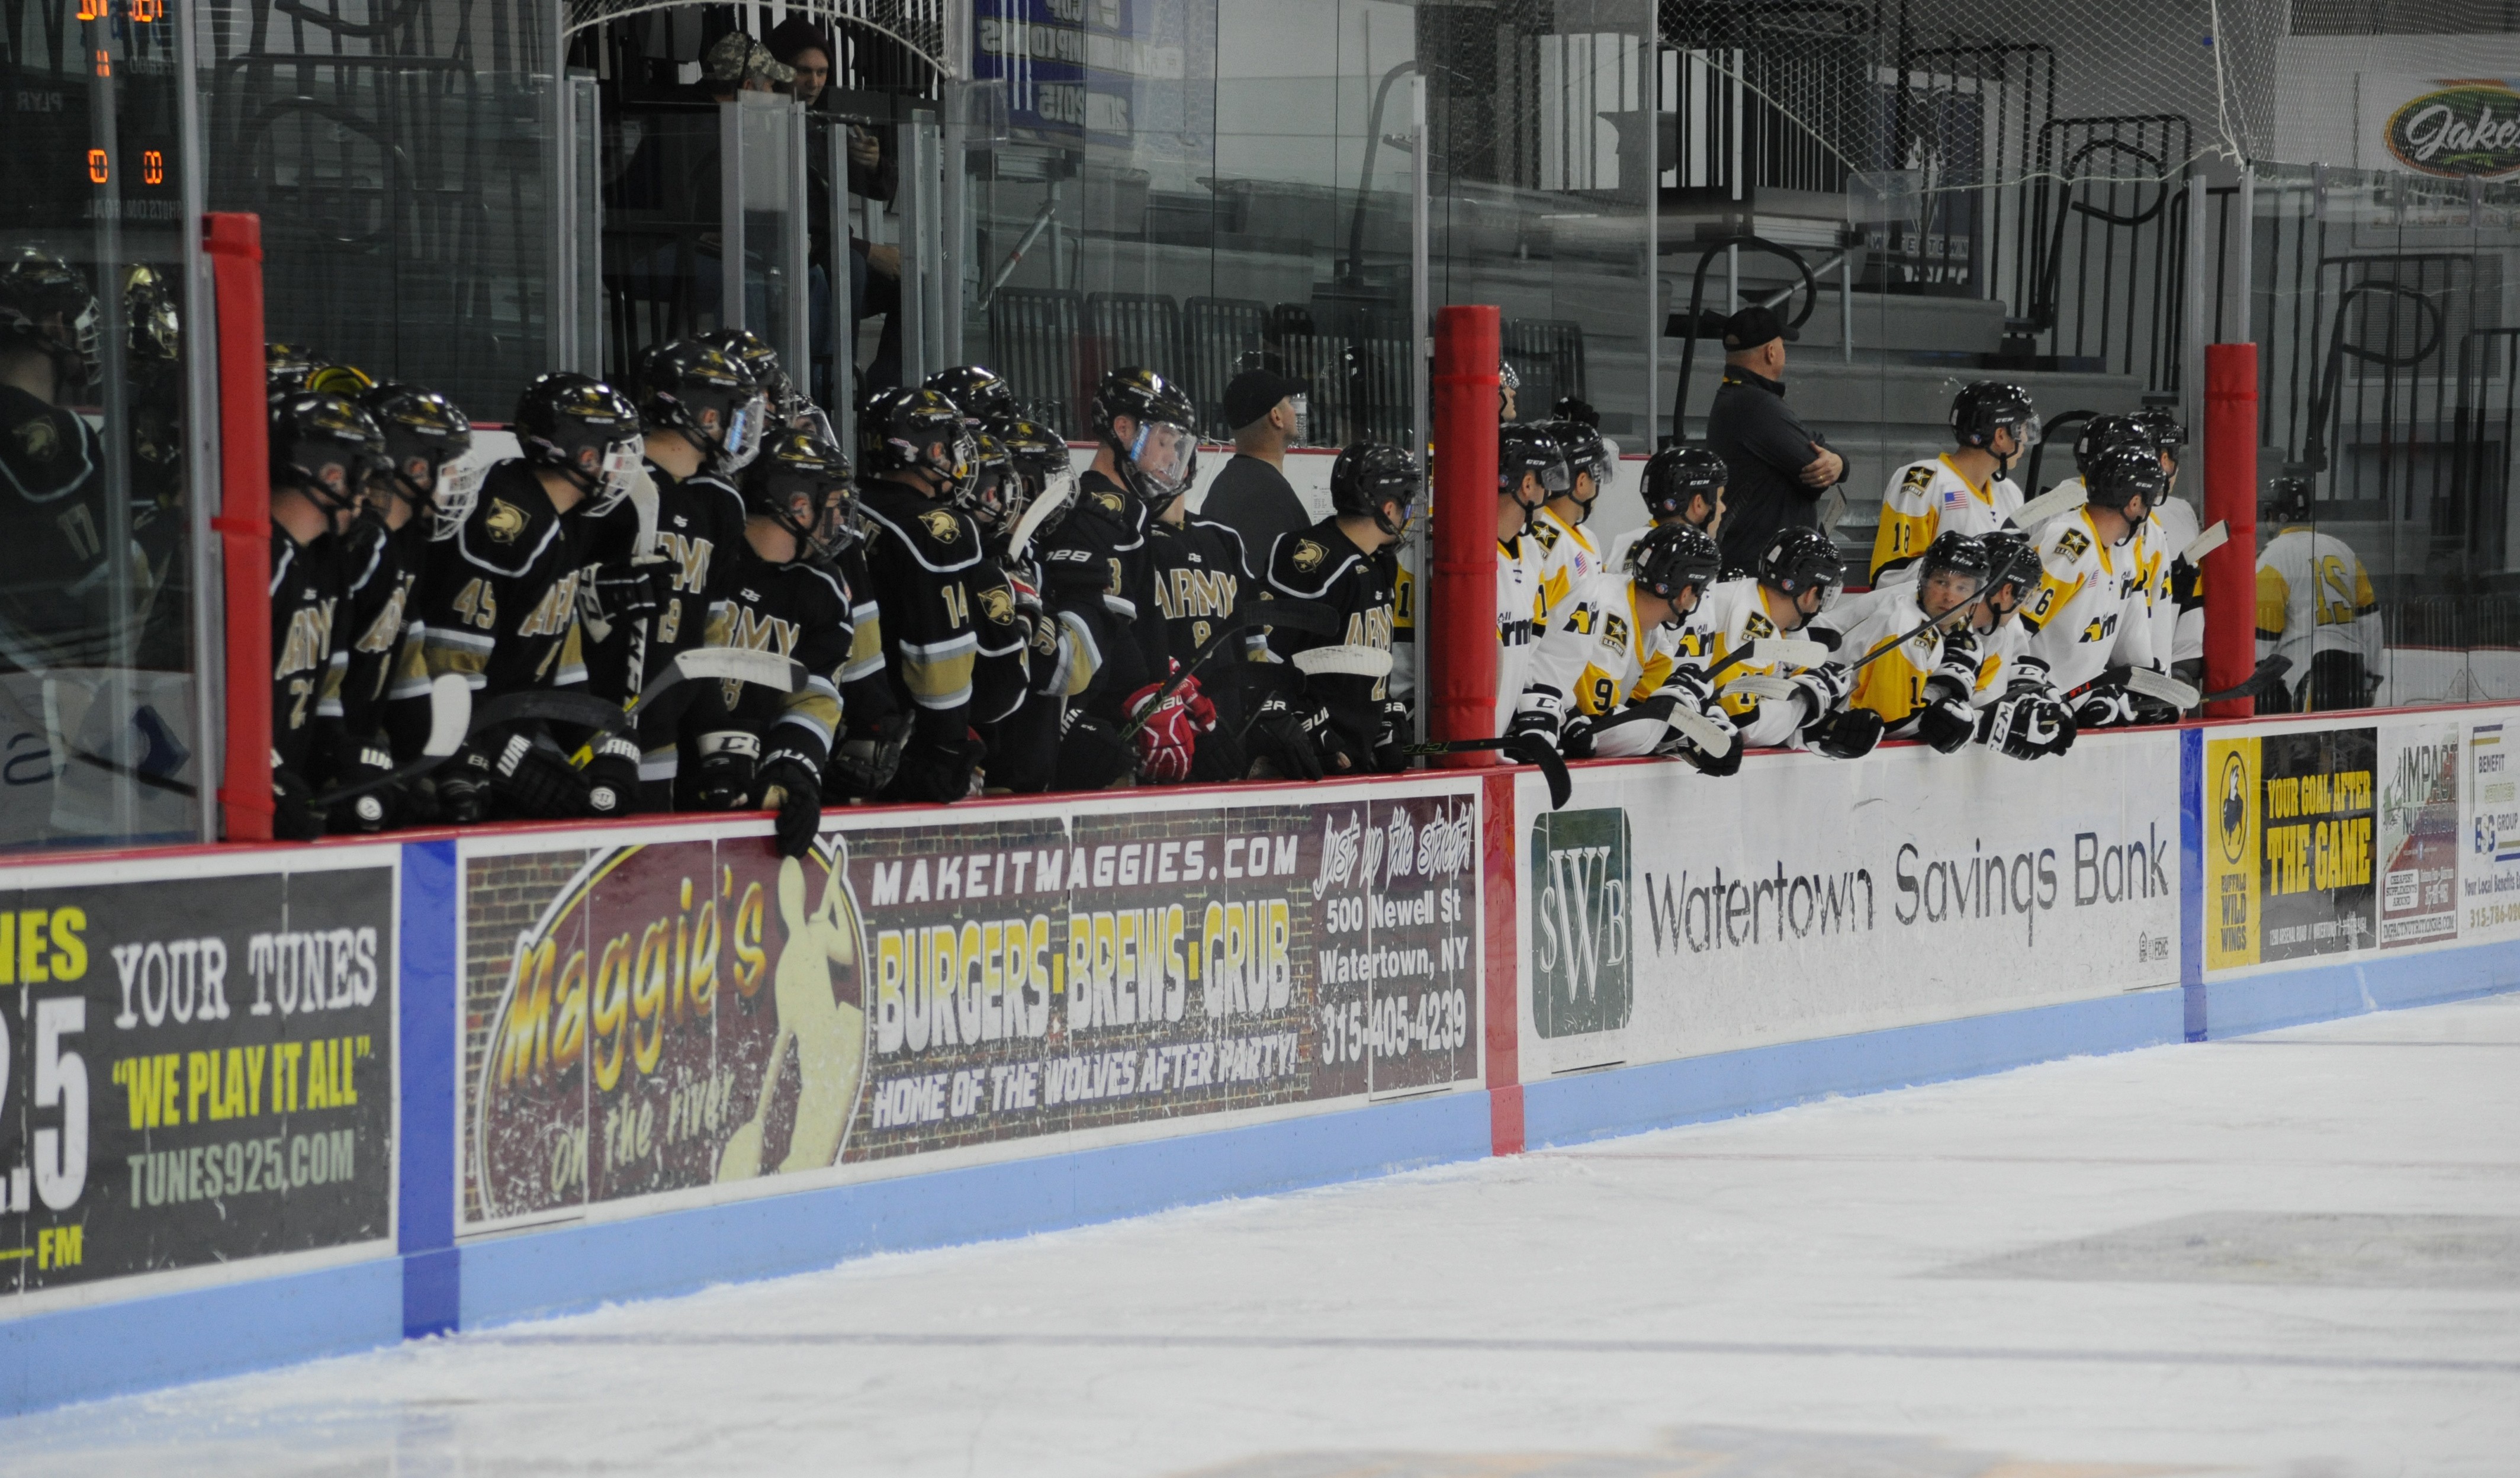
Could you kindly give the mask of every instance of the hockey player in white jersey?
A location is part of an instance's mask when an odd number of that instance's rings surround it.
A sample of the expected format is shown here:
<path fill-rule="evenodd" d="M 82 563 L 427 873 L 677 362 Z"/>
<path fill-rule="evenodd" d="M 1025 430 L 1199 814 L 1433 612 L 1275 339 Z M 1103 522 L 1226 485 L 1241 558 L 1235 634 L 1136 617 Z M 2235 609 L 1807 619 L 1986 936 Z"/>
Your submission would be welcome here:
<path fill-rule="evenodd" d="M 2095 448 L 2083 469 L 2088 499 L 2083 508 L 2049 521 L 2038 536 L 2042 570 L 2039 588 L 2019 618 L 2031 634 L 2030 654 L 2047 663 L 2055 688 L 2073 702 L 2077 724 L 2087 730 L 2157 719 L 2126 687 L 2130 669 L 2165 670 L 2153 652 L 2149 570 L 2139 533 L 2166 484 L 2159 457 L 2146 446 L 2123 443 Z"/>
<path fill-rule="evenodd" d="M 2053 688 L 2046 663 L 2030 651 L 2033 638 L 2018 618 L 2022 606 L 2041 583 L 2040 552 L 2032 538 L 2016 530 L 2004 529 L 1982 536 L 1989 571 L 1972 623 L 1981 658 L 1974 702 L 1978 710 L 1978 741 L 2010 757 L 2027 760 L 2067 752 L 2078 732 L 2070 709 Z"/>
<path fill-rule="evenodd" d="M 1939 533 L 1950 531 L 1976 537 L 2000 527 L 2023 506 L 2023 493 L 2008 475 L 2011 462 L 2039 440 L 2041 421 L 2027 391 L 2017 385 L 1992 381 L 1972 382 L 1956 395 L 1949 415 L 1956 448 L 1930 460 L 1908 464 L 1893 472 L 1886 488 L 1870 564 L 1871 582 L 1876 588 L 1912 581 L 1917 560 Z"/>
<path fill-rule="evenodd" d="M 1642 470 L 1640 490 L 1650 521 L 1647 525 L 1624 531 L 1613 539 L 1605 561 L 1609 570 L 1627 570 L 1635 544 L 1651 528 L 1681 522 L 1719 538 L 1730 469 L 1721 457 L 1703 443 L 1683 443 L 1656 451 Z"/>
<path fill-rule="evenodd" d="M 1546 423 L 1544 429 L 1556 443 L 1565 460 L 1569 481 L 1562 490 L 1556 490 L 1533 521 L 1532 532 L 1542 552 L 1541 575 L 1544 616 L 1552 616 L 1576 585 L 1607 567 L 1604 549 L 1585 526 L 1616 462 L 1616 448 L 1590 426 L 1573 420 Z"/>
<path fill-rule="evenodd" d="M 1498 732 L 1510 721 L 1527 677 L 1530 657 L 1542 627 L 1541 550 L 1531 531 L 1532 522 L 1549 497 L 1552 479 L 1563 485 L 1568 471 L 1557 443 L 1538 426 L 1507 425 L 1500 428 L 1497 520 L 1498 558 L 1496 586 L 1499 651 L 1496 692 Z"/>
<path fill-rule="evenodd" d="M 2193 686 L 2202 680 L 2205 622 L 2199 569 L 2184 556 L 2203 531 L 2195 505 L 2177 495 L 2177 481 L 2186 440 L 2185 428 L 2166 406 L 2148 406 L 2132 418 L 2149 432 L 2151 445 L 2162 460 L 2166 489 L 2153 508 L 2146 541 L 2158 544 L 2154 643 L 2155 657 L 2165 658 L 2171 673 Z"/>
<path fill-rule="evenodd" d="M 1759 660 L 1759 642 L 1797 636 L 1834 602 L 1843 586 L 1844 560 L 1835 545 L 1817 529 L 1791 526 L 1779 530 L 1760 556 L 1756 573 L 1718 583 L 1697 605 L 1683 630 L 1683 652 L 1696 655 L 1716 687 L 1719 703 L 1740 734 L 1744 747 L 1777 747 L 1804 742 L 1833 757 L 1850 758 L 1868 752 L 1882 735 L 1880 726 L 1841 712 L 1854 682 L 1845 664 L 1829 661 L 1808 664 Z"/>
<path fill-rule="evenodd" d="M 1632 571 L 1598 573 L 1577 586 L 1549 623 L 1508 733 L 1539 738 L 1571 758 L 1623 757 L 1677 753 L 1710 775 L 1737 771 L 1743 747 L 1711 693 L 1701 663 L 1682 650 L 1682 625 L 1719 576 L 1722 556 L 1713 539 L 1683 524 L 1655 529 L 1637 545 Z M 1721 739 L 1722 752 L 1714 752 L 1675 728 L 1673 714 L 1686 707 L 1690 729 Z"/>
<path fill-rule="evenodd" d="M 2312 486 L 2306 478 L 2282 478 L 2274 482 L 2267 512 L 2277 530 L 2259 558 L 2257 569 L 2257 656 L 2286 656 L 2295 676 L 2288 706 L 2295 711 L 2328 711 L 2367 706 L 2375 690 L 2384 638 L 2376 599 L 2363 564 L 2344 541 L 2314 526 Z"/>
<path fill-rule="evenodd" d="M 1970 624 L 1990 570 L 1986 549 L 1978 538 L 1948 531 L 1936 536 L 1916 561 L 1916 579 L 1883 590 L 1867 617 L 1846 632 L 1838 660 L 1857 667 L 1849 707 L 1873 713 L 1891 738 L 1920 739 L 1942 752 L 1951 753 L 1969 743 L 1978 732 L 1974 702 L 1980 675 L 1981 651 Z"/>

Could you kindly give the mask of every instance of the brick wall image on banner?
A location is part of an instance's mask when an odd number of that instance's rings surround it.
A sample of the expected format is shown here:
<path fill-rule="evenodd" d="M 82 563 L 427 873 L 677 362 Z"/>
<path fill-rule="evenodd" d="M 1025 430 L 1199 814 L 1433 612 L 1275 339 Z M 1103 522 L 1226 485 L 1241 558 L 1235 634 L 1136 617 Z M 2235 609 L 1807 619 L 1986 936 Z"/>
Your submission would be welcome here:
<path fill-rule="evenodd" d="M 943 824 L 828 831 L 812 858 L 782 861 L 758 834 L 466 857 L 464 1221 L 475 1228 L 659 1193 L 742 1193 L 736 1183 L 1041 1137 L 1469 1083 L 1477 1078 L 1474 790 L 1320 802 L 1060 814 L 1024 808 L 964 813 Z"/>

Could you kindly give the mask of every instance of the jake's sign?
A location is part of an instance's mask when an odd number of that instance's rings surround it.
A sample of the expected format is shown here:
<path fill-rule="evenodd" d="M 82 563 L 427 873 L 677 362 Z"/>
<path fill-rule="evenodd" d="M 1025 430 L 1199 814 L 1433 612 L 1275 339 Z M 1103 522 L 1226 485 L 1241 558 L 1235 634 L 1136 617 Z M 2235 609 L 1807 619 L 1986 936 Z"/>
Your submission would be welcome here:
<path fill-rule="evenodd" d="M 2387 117 L 2382 138 L 2389 155 L 2404 167 L 2435 176 L 2494 178 L 2520 172 L 2520 95 L 2504 80 L 2447 80 L 2401 103 Z"/>

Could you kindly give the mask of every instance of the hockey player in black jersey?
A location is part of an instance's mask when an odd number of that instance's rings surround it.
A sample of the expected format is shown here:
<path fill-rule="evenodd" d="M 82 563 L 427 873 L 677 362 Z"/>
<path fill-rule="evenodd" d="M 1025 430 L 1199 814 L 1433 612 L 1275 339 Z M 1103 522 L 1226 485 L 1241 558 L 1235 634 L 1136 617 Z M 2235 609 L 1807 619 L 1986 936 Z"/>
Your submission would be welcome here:
<path fill-rule="evenodd" d="M 859 413 L 860 465 L 867 477 L 858 500 L 873 529 L 866 560 L 882 622 L 888 676 L 913 724 L 887 793 L 897 799 L 945 802 L 968 796 L 984 752 L 973 726 L 1005 717 L 974 704 L 983 663 L 1023 666 L 1029 629 L 1014 607 L 1012 591 L 982 549 L 977 524 L 956 502 L 975 470 L 976 445 L 954 404 L 931 390 L 895 389 L 878 392 Z"/>
<path fill-rule="evenodd" d="M 326 829 L 309 804 L 323 757 L 316 742 L 328 695 L 337 694 L 348 654 L 340 613 L 347 591 L 343 541 L 362 504 L 369 481 L 385 468 L 385 440 L 366 412 L 341 396 L 302 392 L 272 399 L 269 416 L 272 525 L 271 633 L 273 646 L 272 735 L 275 803 L 274 835 L 310 840 Z"/>
<path fill-rule="evenodd" d="M 1330 473 L 1334 515 L 1300 534 L 1281 537 L 1270 563 L 1267 582 L 1276 596 L 1328 604 L 1346 620 L 1338 641 L 1282 626 L 1272 631 L 1270 645 L 1297 676 L 1294 686 L 1263 702 L 1254 722 L 1255 745 L 1283 774 L 1302 774 L 1299 746 L 1308 740 L 1323 774 L 1404 770 L 1411 713 L 1388 689 L 1398 563 L 1394 553 L 1421 485 L 1418 464 L 1404 449 L 1363 442 L 1342 450 Z"/>
<path fill-rule="evenodd" d="M 854 642 L 853 596 L 831 565 L 815 557 L 829 552 L 834 530 L 847 527 L 849 465 L 839 450 L 809 432 L 786 431 L 774 437 L 743 477 L 744 538 L 726 554 L 729 599 L 713 626 L 712 644 L 788 655 L 805 667 L 805 684 L 784 694 L 756 685 L 720 685 L 727 722 L 698 736 L 697 798 L 713 809 L 757 805 L 777 811 L 777 844 L 784 855 L 803 856 L 815 835 L 821 812 L 821 777 L 843 719 L 842 684 Z"/>
<path fill-rule="evenodd" d="M 324 778 L 329 784 L 361 784 L 415 757 L 428 730 L 428 684 L 412 602 L 432 540 L 461 522 L 478 489 L 478 471 L 456 465 L 472 445 L 470 419 L 442 395 L 412 385 L 388 383 L 369 389 L 359 401 L 383 435 L 385 467 L 368 487 L 368 507 L 343 543 L 346 595 L 341 628 L 346 659 L 340 683 L 322 702 L 323 716 L 338 727 L 338 756 Z M 330 820 L 334 829 L 377 830 L 407 817 L 400 787 L 380 784 L 352 798 Z"/>
<path fill-rule="evenodd" d="M 127 497 L 118 505 L 106 480 L 106 457 L 97 433 L 71 406 L 96 380 L 101 311 L 81 273 L 35 245 L 0 251 L 0 660 L 22 671 L 126 665 L 147 594 L 145 558 L 130 537 Z"/>
<path fill-rule="evenodd" d="M 614 388 L 585 376 L 559 372 L 539 378 L 521 393 L 513 424 L 522 455 L 489 470 L 474 508 L 449 538 L 434 544 L 419 590 L 425 664 L 429 677 L 459 673 L 474 691 L 474 711 L 508 694 L 585 684 L 576 593 L 585 567 L 588 527 L 626 498 L 640 462 L 640 420 L 635 406 Z M 583 774 L 541 724 L 520 721 L 482 732 L 433 776 L 441 819 L 462 824 L 496 814 L 545 818 L 616 815 L 628 810 L 636 775 L 637 743 L 619 734 L 606 737 Z"/>
<path fill-rule="evenodd" d="M 1066 443 L 1048 427 L 1017 417 L 991 421 L 987 431 L 1006 459 L 1000 479 L 979 478 L 966 503 L 1032 625 L 1028 697 L 1020 707 L 988 730 L 990 788 L 1028 794 L 1052 788 L 1102 788 L 1127 770 L 1127 752 L 1108 724 L 1070 706 L 1094 686 L 1102 658 L 1091 619 L 1102 609 L 1101 583 L 1070 581 L 1068 590 L 1053 583 L 1041 555 L 1071 512 L 1077 489 Z M 1075 734 L 1077 766 L 1062 770 L 1069 734 Z"/>
<path fill-rule="evenodd" d="M 702 644 L 733 576 L 729 554 L 743 542 L 744 501 L 732 481 L 759 450 L 767 400 L 748 370 L 719 349 L 698 340 L 678 340 L 652 347 L 640 356 L 637 383 L 642 424 L 645 482 L 595 523 L 580 605 L 590 691 L 603 699 L 627 705 L 680 652 Z M 704 684 L 673 688 L 637 721 L 637 808 L 661 811 L 674 805 L 685 716 L 710 700 Z"/>

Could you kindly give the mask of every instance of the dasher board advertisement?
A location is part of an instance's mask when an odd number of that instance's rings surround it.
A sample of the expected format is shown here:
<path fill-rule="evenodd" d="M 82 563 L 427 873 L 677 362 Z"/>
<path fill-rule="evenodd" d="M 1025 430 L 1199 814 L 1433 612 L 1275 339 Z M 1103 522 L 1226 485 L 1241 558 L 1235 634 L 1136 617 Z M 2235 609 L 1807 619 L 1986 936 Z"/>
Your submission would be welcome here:
<path fill-rule="evenodd" d="M 2520 938 L 2520 708 L 2472 709 L 2464 716 L 2462 774 L 2467 814 L 2464 828 L 2465 851 L 2459 875 L 2462 937 L 2473 943 Z"/>
<path fill-rule="evenodd" d="M 1537 775 L 1517 776 L 1518 918 L 1528 968 L 1521 1052 L 1525 1079 L 1615 1063 L 1635 1063 L 1983 1014 L 2175 984 L 2179 977 L 2179 740 L 2175 732 L 2085 736 L 2065 757 L 2026 763 L 1975 749 L 1952 756 L 1901 745 L 1850 762 L 1806 755 L 1754 755 L 1735 776 L 1710 779 L 1676 761 L 1577 767 L 1570 802 L 1555 813 Z"/>
<path fill-rule="evenodd" d="M 827 830 L 808 859 L 780 859 L 757 824 L 603 832 L 601 845 L 555 846 L 551 834 L 465 845 L 461 1218 L 471 1232 L 659 1198 L 678 1204 L 1104 1142 L 1478 1081 L 1477 788 L 1450 782 L 1267 791 L 1226 807 L 1140 792 L 1127 801 L 991 806 Z"/>
<path fill-rule="evenodd" d="M 7 870 L 0 885 L 0 1314 L 52 1306 L 44 1292 L 123 1279 L 147 1292 L 139 1276 L 203 1270 L 251 1276 L 253 1260 L 389 1243 L 394 1184 L 397 848 L 386 846 L 201 855 Z"/>
<path fill-rule="evenodd" d="M 2205 962 L 2208 973 L 2345 956 L 2380 946 L 2380 898 L 2375 886 L 2380 856 L 2380 732 L 2368 723 L 2331 727 L 2286 726 L 2269 733 L 2210 735 L 2205 743 L 2204 852 Z M 2419 842 L 2396 871 L 2419 874 L 2442 865 L 2430 839 L 2442 805 L 2427 786 L 2400 808 L 2407 837 Z M 2426 893 L 2419 876 L 2400 879 L 2401 924 L 2410 930 L 2430 929 L 2442 897 Z"/>

